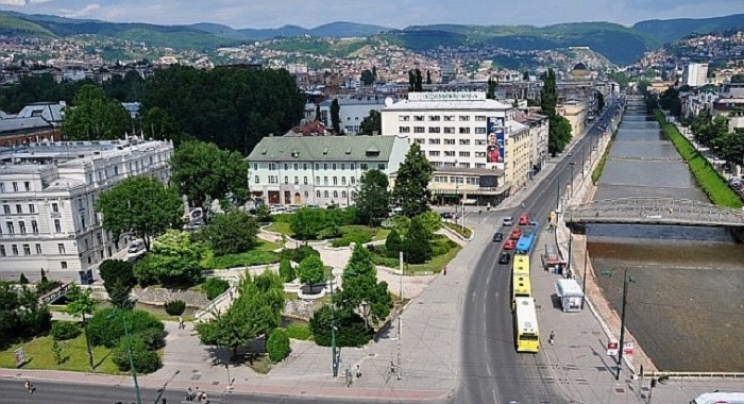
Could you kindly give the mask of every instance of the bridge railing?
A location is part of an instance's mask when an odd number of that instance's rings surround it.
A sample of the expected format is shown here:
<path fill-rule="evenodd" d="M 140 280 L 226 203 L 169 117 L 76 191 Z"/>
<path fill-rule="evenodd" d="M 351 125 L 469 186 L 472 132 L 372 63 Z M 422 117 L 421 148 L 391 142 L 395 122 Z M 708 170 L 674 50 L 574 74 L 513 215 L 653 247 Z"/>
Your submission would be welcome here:
<path fill-rule="evenodd" d="M 66 295 L 70 288 L 74 282 L 70 282 L 59 287 L 39 297 L 39 302 L 43 304 L 49 304 Z"/>
<path fill-rule="evenodd" d="M 697 201 L 665 199 L 633 198 L 600 201 L 568 208 L 564 217 L 569 221 L 591 221 L 598 222 L 614 220 L 625 221 L 633 219 L 643 221 L 661 221 L 669 223 L 685 223 L 726 225 L 735 226 L 744 226 L 744 210 L 722 207 Z"/>
<path fill-rule="evenodd" d="M 646 377 L 660 377 L 665 376 L 671 379 L 712 379 L 735 380 L 744 380 L 744 372 L 672 372 L 674 371 L 666 372 L 660 372 L 645 372 L 639 376 Z"/>

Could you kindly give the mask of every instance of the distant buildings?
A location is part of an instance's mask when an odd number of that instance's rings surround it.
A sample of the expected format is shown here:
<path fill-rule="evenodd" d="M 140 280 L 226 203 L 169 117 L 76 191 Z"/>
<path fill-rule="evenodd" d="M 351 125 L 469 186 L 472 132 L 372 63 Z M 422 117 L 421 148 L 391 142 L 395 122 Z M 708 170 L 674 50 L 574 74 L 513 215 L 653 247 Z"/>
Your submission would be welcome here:
<path fill-rule="evenodd" d="M 708 63 L 691 63 L 686 66 L 684 71 L 682 83 L 692 87 L 698 87 L 703 86 L 708 83 L 707 75 L 708 75 Z"/>
<path fill-rule="evenodd" d="M 50 278 L 70 280 L 78 278 L 78 272 L 86 270 L 108 258 L 127 246 L 128 239 L 125 235 L 118 239 L 102 229 L 100 215 L 94 210 L 99 193 L 134 175 L 151 175 L 166 183 L 170 177 L 169 161 L 173 152 L 172 142 L 144 141 L 134 137 L 127 140 L 84 142 L 44 142 L 8 149 L 0 149 L 0 190 L 2 209 L 0 213 L 0 278 L 17 280 L 21 272 L 35 278 L 43 268 Z"/>
<path fill-rule="evenodd" d="M 10 147 L 37 142 L 59 140 L 60 136 L 60 130 L 64 116 L 66 105 L 64 101 L 57 103 L 33 103 L 26 106 L 17 114 L 13 115 L 0 112 L 0 147 Z"/>
<path fill-rule="evenodd" d="M 377 95 L 365 96 L 338 98 L 340 126 L 345 135 L 355 135 L 359 132 L 361 122 L 369 115 L 372 110 L 380 111 L 384 106 L 384 97 Z M 332 100 L 328 99 L 317 104 L 313 103 L 306 104 L 305 111 L 305 118 L 313 121 L 316 117 L 316 105 L 320 105 L 321 120 L 324 124 L 326 128 L 332 128 L 331 115 L 331 108 Z"/>

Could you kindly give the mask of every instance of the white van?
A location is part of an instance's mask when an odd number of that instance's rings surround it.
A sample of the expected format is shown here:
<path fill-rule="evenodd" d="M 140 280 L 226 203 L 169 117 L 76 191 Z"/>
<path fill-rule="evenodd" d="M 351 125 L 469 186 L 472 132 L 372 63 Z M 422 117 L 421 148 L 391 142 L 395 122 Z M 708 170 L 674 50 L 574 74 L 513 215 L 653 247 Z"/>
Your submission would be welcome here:
<path fill-rule="evenodd" d="M 713 393 L 707 393 L 703 394 L 694 400 L 689 403 L 691 404 L 744 404 L 744 393 L 738 392 L 715 392 Z"/>

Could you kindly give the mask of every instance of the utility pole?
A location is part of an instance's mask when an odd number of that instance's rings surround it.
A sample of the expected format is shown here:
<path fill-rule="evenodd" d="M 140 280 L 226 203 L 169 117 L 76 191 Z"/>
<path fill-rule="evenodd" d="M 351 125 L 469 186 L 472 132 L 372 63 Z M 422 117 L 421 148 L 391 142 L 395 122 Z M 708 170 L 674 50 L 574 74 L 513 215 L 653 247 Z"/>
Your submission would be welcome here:
<path fill-rule="evenodd" d="M 335 379 L 338 375 L 338 359 L 337 355 L 336 334 L 335 306 L 334 295 L 334 289 L 333 274 L 331 274 L 330 287 L 331 285 L 331 295 L 332 303 L 331 301 L 332 323 L 331 327 L 332 337 L 332 370 L 333 376 Z"/>
<path fill-rule="evenodd" d="M 583 282 L 582 290 L 584 294 L 585 295 L 582 297 L 581 306 L 582 311 L 584 308 L 585 301 L 587 297 L 586 284 L 588 273 L 587 274 L 588 266 L 588 244 L 589 243 L 585 242 L 585 249 L 584 266 L 582 284 Z"/>
<path fill-rule="evenodd" d="M 402 340 L 402 307 L 401 305 L 401 310 L 398 314 L 397 356 L 397 367 L 396 371 L 397 379 L 401 381 L 402 375 Z M 404 301 L 403 294 L 403 287 L 404 265 L 404 255 L 403 251 L 399 251 L 399 256 L 400 274 L 399 281 L 399 298 L 402 305 Z"/>
<path fill-rule="evenodd" d="M 627 299 L 627 292 L 629 280 L 627 273 L 627 269 L 624 269 L 623 290 L 622 304 L 621 313 L 621 325 L 619 345 L 617 368 L 616 380 L 619 380 L 622 368 L 622 363 L 624 347 L 625 327 L 625 319 Z"/>
<path fill-rule="evenodd" d="M 126 339 L 127 337 L 127 346 L 130 365 L 130 369 L 133 380 L 135 391 L 136 404 L 141 404 L 140 392 L 137 377 L 137 372 L 134 364 L 131 343 L 131 337 L 129 333 L 126 321 L 126 316 L 122 315 L 123 326 Z"/>

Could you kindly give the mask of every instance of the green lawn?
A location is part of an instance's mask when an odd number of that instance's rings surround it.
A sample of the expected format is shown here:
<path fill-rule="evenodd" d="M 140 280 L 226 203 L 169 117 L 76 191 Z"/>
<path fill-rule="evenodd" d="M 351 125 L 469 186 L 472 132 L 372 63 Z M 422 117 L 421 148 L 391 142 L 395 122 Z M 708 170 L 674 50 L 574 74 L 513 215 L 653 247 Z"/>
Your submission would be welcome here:
<path fill-rule="evenodd" d="M 256 245 L 252 250 L 238 254 L 231 254 L 220 256 L 215 256 L 211 250 L 207 252 L 202 260 L 201 264 L 204 268 L 211 269 L 225 269 L 237 267 L 260 265 L 266 265 L 276 263 L 280 261 L 279 254 L 272 250 L 280 248 L 279 244 L 272 242 L 258 239 Z"/>
<path fill-rule="evenodd" d="M 467 239 L 469 239 L 472 235 L 472 231 L 470 228 L 449 222 L 443 222 L 444 226 L 454 231 L 463 237 Z"/>
<path fill-rule="evenodd" d="M 439 273 L 459 252 L 462 248 L 459 245 L 443 236 L 436 236 L 439 237 L 431 241 L 432 246 L 435 254 L 438 250 L 440 255 L 434 255 L 430 260 L 422 264 L 409 264 L 405 266 L 405 273 L 412 275 L 421 274 L 426 272 L 433 273 Z M 384 246 L 377 246 L 377 252 L 372 254 L 373 261 L 376 265 L 380 265 L 392 268 L 399 268 L 399 262 L 397 258 L 392 258 L 380 254 L 384 250 Z M 443 251 L 447 252 L 441 253 Z"/>
<path fill-rule="evenodd" d="M 390 229 L 378 228 L 371 228 L 367 226 L 359 226 L 354 225 L 350 226 L 342 226 L 342 233 L 346 233 L 343 231 L 355 228 L 353 227 L 364 228 L 370 230 L 375 230 L 372 240 L 374 241 L 386 239 L 388 234 L 390 233 Z M 286 222 L 274 222 L 265 228 L 268 231 L 283 234 L 290 237 L 294 235 L 290 227 L 290 223 Z"/>
<path fill-rule="evenodd" d="M 62 349 L 62 357 L 67 359 L 57 366 L 52 354 L 52 349 L 53 340 L 51 336 L 41 337 L 22 343 L 17 344 L 4 351 L 0 351 L 0 368 L 15 368 L 15 361 L 14 350 L 23 347 L 27 363 L 22 369 L 90 372 L 85 340 L 82 334 L 78 337 L 68 341 L 57 341 Z M 94 362 L 97 366 L 94 373 L 121 374 L 117 367 L 112 361 L 110 355 L 110 350 L 104 347 L 93 347 Z"/>
<path fill-rule="evenodd" d="M 406 269 L 406 273 L 413 274 L 419 274 L 424 272 L 439 273 L 459 252 L 462 248 L 458 245 L 456 245 L 443 255 L 436 256 L 423 264 L 412 265 L 408 265 Z"/>
<path fill-rule="evenodd" d="M 265 228 L 268 231 L 283 234 L 291 237 L 294 234 L 292 233 L 290 223 L 286 222 L 274 222 Z"/>
<path fill-rule="evenodd" d="M 385 240 L 389 234 L 391 230 L 389 229 L 382 228 L 378 228 L 373 238 L 373 241 Z"/>

